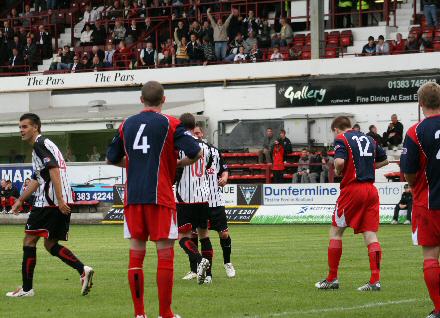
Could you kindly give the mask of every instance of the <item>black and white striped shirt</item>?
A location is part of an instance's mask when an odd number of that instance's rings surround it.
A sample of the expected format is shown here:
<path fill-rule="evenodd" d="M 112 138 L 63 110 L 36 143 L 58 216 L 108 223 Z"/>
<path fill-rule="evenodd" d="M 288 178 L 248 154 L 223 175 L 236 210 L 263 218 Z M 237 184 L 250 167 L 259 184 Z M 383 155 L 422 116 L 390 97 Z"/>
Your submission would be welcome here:
<path fill-rule="evenodd" d="M 211 145 L 212 163 L 211 167 L 207 171 L 208 175 L 209 195 L 208 201 L 210 207 L 217 207 L 225 205 L 224 197 L 221 188 L 218 183 L 218 180 L 222 173 L 227 170 L 227 166 L 224 161 L 219 150 Z"/>
<path fill-rule="evenodd" d="M 36 140 L 33 147 L 32 158 L 33 173 L 32 178 L 39 182 L 39 187 L 35 193 L 35 200 L 34 207 L 51 207 L 58 206 L 55 190 L 51 180 L 49 170 L 52 168 L 59 168 L 60 173 L 62 194 L 63 198 L 66 203 L 73 203 L 72 194 L 68 179 L 66 163 L 58 147 L 51 141 L 43 136 L 39 135 Z"/>
<path fill-rule="evenodd" d="M 203 153 L 202 157 L 198 161 L 191 165 L 180 169 L 178 169 L 176 187 L 176 195 L 177 203 L 201 203 L 208 202 L 209 193 L 207 169 L 211 168 L 212 160 L 211 147 L 203 141 L 198 140 L 201 149 Z M 179 158 L 180 160 L 186 157 L 183 151 L 179 151 Z"/>

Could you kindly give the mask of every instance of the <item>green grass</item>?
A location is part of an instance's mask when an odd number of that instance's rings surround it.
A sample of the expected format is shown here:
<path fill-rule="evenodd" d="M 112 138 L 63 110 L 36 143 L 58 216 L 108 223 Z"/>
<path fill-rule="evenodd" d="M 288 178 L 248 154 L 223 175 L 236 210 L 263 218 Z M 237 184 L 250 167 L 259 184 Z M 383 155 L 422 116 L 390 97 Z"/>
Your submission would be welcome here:
<path fill-rule="evenodd" d="M 328 226 L 291 226 L 232 226 L 233 252 L 232 259 L 237 271 L 236 279 L 227 279 L 222 264 L 221 251 L 216 233 L 212 232 L 215 255 L 213 270 L 214 279 L 212 286 L 198 286 L 195 281 L 187 282 L 180 279 L 188 270 L 187 258 L 180 248 L 176 246 L 174 302 L 173 309 L 185 318 L 202 318 L 281 317 L 425 317 L 432 308 L 423 280 L 421 250 L 411 245 L 410 228 L 406 226 L 383 226 L 379 232 L 384 253 L 382 267 L 382 291 L 378 293 L 359 293 L 355 289 L 369 279 L 368 256 L 361 237 L 346 233 L 340 271 L 341 290 L 328 292 L 315 290 L 314 283 L 326 275 L 327 265 Z M 79 278 L 76 272 L 45 252 L 40 242 L 34 284 L 36 298 L 8 299 L 3 294 L 21 284 L 22 226 L 0 226 L 0 317 L 9 318 L 19 317 L 34 318 L 70 317 L 93 318 L 132 317 L 132 306 L 126 276 L 128 257 L 128 243 L 122 238 L 123 226 L 72 226 L 68 246 L 87 264 L 92 265 L 96 269 L 95 286 L 86 298 L 79 295 Z M 158 316 L 155 282 L 156 257 L 154 247 L 149 244 L 145 264 L 146 308 L 150 318 Z"/>

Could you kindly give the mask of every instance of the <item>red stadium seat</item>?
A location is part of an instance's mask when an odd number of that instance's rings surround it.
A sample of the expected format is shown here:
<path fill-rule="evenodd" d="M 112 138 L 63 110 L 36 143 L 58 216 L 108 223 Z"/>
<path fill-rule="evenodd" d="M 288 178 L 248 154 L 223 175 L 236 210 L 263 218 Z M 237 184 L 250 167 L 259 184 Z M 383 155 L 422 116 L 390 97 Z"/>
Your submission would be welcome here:
<path fill-rule="evenodd" d="M 338 58 L 338 49 L 335 47 L 327 47 L 325 51 L 325 58 Z"/>

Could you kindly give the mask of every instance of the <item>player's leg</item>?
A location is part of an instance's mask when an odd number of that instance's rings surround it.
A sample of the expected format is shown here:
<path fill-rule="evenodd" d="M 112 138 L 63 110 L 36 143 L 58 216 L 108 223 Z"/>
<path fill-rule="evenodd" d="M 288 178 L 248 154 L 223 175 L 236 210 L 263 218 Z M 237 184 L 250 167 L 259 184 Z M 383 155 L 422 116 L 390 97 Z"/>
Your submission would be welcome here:
<path fill-rule="evenodd" d="M 129 264 L 128 269 L 128 279 L 133 302 L 134 306 L 135 318 L 142 318 L 146 317 L 145 313 L 144 304 L 144 279 L 143 264 L 145 256 L 146 250 L 146 241 L 132 238 L 130 240 Z"/>
<path fill-rule="evenodd" d="M 199 264 L 198 273 L 198 280 L 199 284 L 212 282 L 212 271 L 211 271 L 213 256 L 213 250 L 209 235 L 209 231 L 208 226 L 211 213 L 208 203 L 198 204 L 198 209 L 196 217 L 197 233 L 198 231 L 199 238 L 201 245 L 201 253 L 204 260 L 203 264 Z M 206 278 L 202 280 L 202 276 L 206 275 Z"/>
<path fill-rule="evenodd" d="M 398 220 L 399 216 L 400 208 L 399 204 L 396 204 L 394 209 L 394 213 L 393 218 L 391 222 L 391 224 L 398 224 Z"/>
<path fill-rule="evenodd" d="M 159 304 L 159 313 L 161 318 L 173 318 L 174 316 L 173 312 L 171 308 L 172 300 L 172 296 L 174 276 L 174 240 L 161 240 L 156 242 L 157 252 L 158 257 L 157 274 L 157 281 Z"/>
<path fill-rule="evenodd" d="M 224 230 L 226 231 L 220 231 L 218 232 L 220 240 L 220 244 L 222 248 L 224 264 L 225 272 L 226 270 L 227 277 L 231 278 L 235 277 L 236 274 L 235 269 L 232 263 L 231 263 L 232 241 L 228 229 Z"/>
<path fill-rule="evenodd" d="M 183 278 L 183 280 L 191 280 L 196 278 L 197 276 L 196 271 L 197 273 L 197 262 L 192 259 L 188 256 L 190 266 L 190 270 Z M 193 227 L 191 235 L 191 240 L 197 248 L 198 250 L 198 236 L 197 229 Z"/>
<path fill-rule="evenodd" d="M 379 291 L 381 287 L 380 282 L 380 274 L 382 254 L 381 246 L 378 240 L 376 232 L 367 231 L 362 233 L 364 238 L 364 242 L 368 249 L 369 261 L 370 266 L 371 274 L 369 282 L 362 286 L 357 289 L 360 291 Z"/>
<path fill-rule="evenodd" d="M 435 318 L 440 317 L 440 269 L 439 262 L 440 250 L 440 246 L 423 246 L 424 268 L 424 279 L 431 299 L 435 307 L 433 311 L 429 317 Z"/>
<path fill-rule="evenodd" d="M 197 231 L 199 236 L 200 244 L 201 242 L 201 254 L 204 259 L 208 260 L 210 265 L 208 267 L 206 271 L 206 276 L 205 283 L 211 283 L 212 279 L 212 271 L 211 271 L 213 256 L 213 250 L 209 235 L 209 229 L 205 228 L 198 227 Z"/>

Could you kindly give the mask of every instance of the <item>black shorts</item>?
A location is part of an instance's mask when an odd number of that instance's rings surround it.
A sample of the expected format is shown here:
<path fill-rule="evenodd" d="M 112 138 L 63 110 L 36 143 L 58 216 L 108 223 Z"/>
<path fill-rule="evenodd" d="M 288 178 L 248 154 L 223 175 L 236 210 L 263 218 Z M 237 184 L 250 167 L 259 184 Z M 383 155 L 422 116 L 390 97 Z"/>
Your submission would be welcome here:
<path fill-rule="evenodd" d="M 41 208 L 39 207 L 33 207 L 31 211 L 25 227 L 25 233 L 50 239 L 68 241 L 68 236 L 70 221 L 70 214 L 66 215 L 61 212 L 58 208 L 48 207 Z"/>
<path fill-rule="evenodd" d="M 177 217 L 179 232 L 184 233 L 191 231 L 192 227 L 204 229 L 208 229 L 209 207 L 208 203 L 181 204 L 177 203 Z"/>
<path fill-rule="evenodd" d="M 225 208 L 224 206 L 220 206 L 218 207 L 213 207 L 209 209 L 210 211 L 209 219 L 210 229 L 219 232 L 224 232 L 228 230 L 227 218 L 226 215 Z"/>

